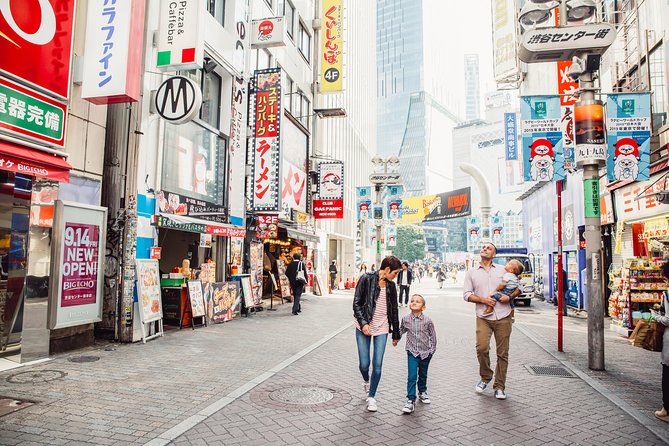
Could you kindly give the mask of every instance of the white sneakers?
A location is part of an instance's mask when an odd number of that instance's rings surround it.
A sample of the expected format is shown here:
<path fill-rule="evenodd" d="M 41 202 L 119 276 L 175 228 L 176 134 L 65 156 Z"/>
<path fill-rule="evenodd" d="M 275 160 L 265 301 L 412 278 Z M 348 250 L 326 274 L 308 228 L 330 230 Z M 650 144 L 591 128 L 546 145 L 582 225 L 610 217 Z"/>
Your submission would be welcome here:
<path fill-rule="evenodd" d="M 370 412 L 376 412 L 378 409 L 377 404 L 375 398 L 371 397 L 368 397 L 367 400 L 367 410 Z"/>

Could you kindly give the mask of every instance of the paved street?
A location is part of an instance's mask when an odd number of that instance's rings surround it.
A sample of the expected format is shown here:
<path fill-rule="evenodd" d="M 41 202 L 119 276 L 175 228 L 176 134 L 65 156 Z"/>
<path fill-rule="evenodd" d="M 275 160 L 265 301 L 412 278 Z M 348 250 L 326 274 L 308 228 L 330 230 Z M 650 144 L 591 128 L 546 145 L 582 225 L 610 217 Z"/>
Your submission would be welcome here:
<path fill-rule="evenodd" d="M 644 444 L 665 444 L 650 428 L 667 438 L 667 426 L 652 418 L 652 411 L 660 406 L 660 357 L 632 347 L 616 336 L 607 339 L 609 373 L 582 373 L 583 377 L 535 376 L 528 366 L 570 366 L 583 371 L 584 319 L 567 321 L 566 355 L 553 356 L 540 345 L 552 350 L 554 308 L 539 302 L 529 310 L 519 309 L 511 346 L 506 402 L 495 400 L 490 389 L 483 396 L 474 393 L 478 367 L 475 355 L 473 306 L 461 300 L 461 289 L 457 284 L 438 291 L 435 279 L 429 279 L 411 289 L 427 296 L 427 312 L 436 322 L 439 346 L 430 367 L 428 386 L 433 404 L 419 407 L 413 415 L 401 415 L 405 392 L 406 356 L 402 342 L 396 349 L 388 344 L 378 396 L 379 412 L 366 413 L 351 321 L 351 292 L 340 291 L 331 297 L 306 297 L 301 316 L 291 316 L 289 305 L 224 324 L 194 330 L 171 331 L 163 338 L 141 345 L 101 346 L 57 357 L 45 363 L 0 373 L 0 396 L 32 401 L 36 404 L 0 418 L 0 444 L 152 444 L 200 445 L 209 444 L 509 444 Z M 98 362 L 74 363 L 68 359 L 84 355 L 99 356 Z M 622 409 L 599 391 L 606 393 L 628 410 Z"/>

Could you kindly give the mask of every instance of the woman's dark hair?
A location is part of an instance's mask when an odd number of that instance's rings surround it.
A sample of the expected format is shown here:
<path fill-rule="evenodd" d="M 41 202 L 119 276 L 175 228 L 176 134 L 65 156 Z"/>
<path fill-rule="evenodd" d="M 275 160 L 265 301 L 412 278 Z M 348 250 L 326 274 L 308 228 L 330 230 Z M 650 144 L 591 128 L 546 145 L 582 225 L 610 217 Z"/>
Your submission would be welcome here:
<path fill-rule="evenodd" d="M 406 261 L 401 264 L 404 266 L 410 267 L 409 266 L 408 261 L 407 263 Z"/>
<path fill-rule="evenodd" d="M 664 277 L 668 279 L 669 279 L 669 261 L 665 262 L 662 268 L 662 272 Z"/>
<path fill-rule="evenodd" d="M 295 253 L 293 256 L 293 260 L 299 261 L 300 259 L 301 261 L 301 254 L 299 253 Z"/>
<path fill-rule="evenodd" d="M 390 268 L 391 271 L 397 270 L 402 268 L 402 263 L 397 257 L 393 256 L 388 256 L 383 259 L 380 268 L 382 270 L 386 268 Z"/>

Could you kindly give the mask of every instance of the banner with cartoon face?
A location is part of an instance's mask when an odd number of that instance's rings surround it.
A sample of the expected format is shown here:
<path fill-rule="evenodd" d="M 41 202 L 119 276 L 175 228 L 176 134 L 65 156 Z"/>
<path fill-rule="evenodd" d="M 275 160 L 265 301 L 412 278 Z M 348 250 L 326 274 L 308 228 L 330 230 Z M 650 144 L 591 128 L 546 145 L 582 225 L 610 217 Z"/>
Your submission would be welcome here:
<path fill-rule="evenodd" d="M 563 133 L 561 122 L 562 114 L 559 96 L 529 96 L 521 98 L 521 113 L 524 177 L 525 181 L 551 181 L 564 179 Z"/>
<path fill-rule="evenodd" d="M 650 93 L 607 94 L 607 116 L 608 150 L 607 175 L 609 181 L 635 181 L 648 180 L 650 176 L 649 162 L 650 158 L 651 115 L 650 104 Z"/>

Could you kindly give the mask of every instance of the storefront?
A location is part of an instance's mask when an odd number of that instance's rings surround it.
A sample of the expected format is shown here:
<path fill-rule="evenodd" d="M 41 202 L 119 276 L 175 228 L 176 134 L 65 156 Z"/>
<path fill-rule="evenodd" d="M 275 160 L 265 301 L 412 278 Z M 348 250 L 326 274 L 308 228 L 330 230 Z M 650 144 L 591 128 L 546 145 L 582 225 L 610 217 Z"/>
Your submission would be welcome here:
<path fill-rule="evenodd" d="M 661 304 L 661 296 L 667 285 L 662 276 L 661 267 L 669 251 L 669 206 L 660 202 L 657 194 L 669 190 L 669 180 L 666 172 L 653 175 L 649 181 L 633 183 L 613 190 L 617 221 L 615 229 L 612 263 L 608 271 L 610 292 L 608 310 L 612 319 L 611 328 L 624 336 L 629 336 L 638 320 L 650 318 L 650 309 Z"/>

